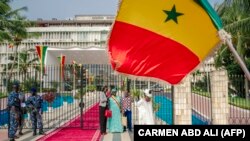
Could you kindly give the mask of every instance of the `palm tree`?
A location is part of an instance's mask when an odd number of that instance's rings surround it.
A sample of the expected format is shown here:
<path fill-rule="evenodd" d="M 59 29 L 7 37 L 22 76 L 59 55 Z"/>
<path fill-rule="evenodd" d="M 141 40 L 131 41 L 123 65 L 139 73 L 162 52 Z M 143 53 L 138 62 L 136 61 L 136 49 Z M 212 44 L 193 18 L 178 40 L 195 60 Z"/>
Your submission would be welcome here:
<path fill-rule="evenodd" d="M 10 62 L 13 66 L 14 69 L 17 69 L 19 66 L 20 75 L 24 76 L 24 80 L 25 80 L 31 76 L 28 74 L 29 70 L 33 69 L 34 70 L 36 71 L 34 72 L 40 71 L 39 59 L 36 57 L 37 58 L 32 58 L 31 59 L 30 54 L 34 54 L 35 49 L 29 49 L 31 50 L 26 50 L 20 53 L 19 54 L 18 60 L 14 60 L 16 59 L 12 56 L 9 57 Z M 8 69 L 12 69 L 11 67 L 7 68 L 5 66 L 4 71 L 6 71 Z"/>
<path fill-rule="evenodd" d="M 16 20 L 13 21 L 12 26 L 16 28 L 11 28 L 11 30 L 9 30 L 9 32 L 12 37 L 12 41 L 11 41 L 15 48 L 14 62 L 18 61 L 17 60 L 18 52 L 18 48 L 21 43 L 22 40 L 28 38 L 32 36 L 36 36 L 39 34 L 35 33 L 27 33 L 27 32 L 26 28 L 32 26 L 33 22 L 27 21 L 24 17 L 18 16 L 16 16 Z M 10 74 L 9 78 L 11 78 L 12 73 L 14 69 L 14 64 L 12 64 L 10 72 Z"/>
<path fill-rule="evenodd" d="M 25 90 L 29 90 L 28 87 L 35 85 L 37 85 L 38 81 L 37 83 L 38 74 L 39 76 L 40 66 L 38 60 L 40 60 L 36 57 L 37 58 L 31 58 L 31 56 L 33 56 L 35 49 L 29 49 L 31 50 L 26 50 L 22 52 L 19 53 L 19 56 L 17 61 L 16 59 L 15 61 L 14 56 L 9 56 L 8 61 L 5 63 L 12 64 L 14 69 L 15 69 L 19 68 L 20 72 L 17 78 L 18 78 L 18 81 L 22 81 Z M 10 84 L 15 80 L 8 79 L 7 80 L 8 76 L 7 74 L 5 77 L 6 88 L 8 92 L 9 91 L 13 88 L 9 86 L 11 86 Z M 3 69 L 3 71 L 11 70 L 12 65 L 5 65 Z"/>
<path fill-rule="evenodd" d="M 1 0 L 0 3 L 0 40 L 1 42 L 5 40 L 11 40 L 11 38 L 9 34 L 8 33 L 8 27 L 9 27 L 11 23 L 8 20 L 9 11 L 11 11 L 11 7 L 9 6 L 7 1 L 5 0 Z"/>
<path fill-rule="evenodd" d="M 27 7 L 23 7 L 15 10 L 12 10 L 9 4 L 12 1 L 10 0 L 0 0 L 0 42 L 7 41 L 13 42 L 14 41 L 13 36 L 13 32 L 15 32 L 17 31 L 22 33 L 26 31 L 27 30 L 20 30 L 22 27 L 24 22 L 25 23 L 28 21 L 23 21 L 24 18 L 20 18 L 19 12 L 22 11 L 27 10 Z M 21 25 L 18 24 L 21 23 Z"/>
<path fill-rule="evenodd" d="M 34 22 L 29 21 L 24 17 L 20 16 L 20 11 L 28 10 L 27 9 L 27 7 L 23 7 L 15 10 L 12 10 L 9 4 L 12 1 L 10 0 L 0 0 L 0 42 L 6 41 L 14 45 L 15 49 L 14 57 L 14 61 L 12 62 L 16 62 L 17 60 L 18 52 L 18 48 L 21 43 L 22 40 L 30 37 L 31 36 L 36 36 L 39 34 L 35 33 L 29 34 L 26 29 L 27 27 L 31 27 L 34 23 Z M 7 79 L 11 79 L 13 73 L 12 73 L 14 69 L 14 64 L 11 64 L 10 69 L 10 74 Z"/>
<path fill-rule="evenodd" d="M 235 44 L 236 45 L 236 49 L 242 60 L 244 60 L 248 67 L 249 69 L 250 67 L 250 50 L 248 46 L 250 45 L 250 33 L 249 35 L 250 27 L 250 1 L 248 0 L 225 0 L 222 4 L 218 6 L 218 13 L 220 16 L 222 20 L 224 25 L 224 29 L 232 35 L 232 40 L 234 45 Z M 224 67 L 228 70 L 229 74 L 244 74 L 237 63 L 228 49 L 224 46 L 217 52 L 216 60 L 215 58 L 215 63 L 216 67 Z M 245 88 L 246 98 L 248 95 L 248 81 L 246 77 L 245 79 Z"/>

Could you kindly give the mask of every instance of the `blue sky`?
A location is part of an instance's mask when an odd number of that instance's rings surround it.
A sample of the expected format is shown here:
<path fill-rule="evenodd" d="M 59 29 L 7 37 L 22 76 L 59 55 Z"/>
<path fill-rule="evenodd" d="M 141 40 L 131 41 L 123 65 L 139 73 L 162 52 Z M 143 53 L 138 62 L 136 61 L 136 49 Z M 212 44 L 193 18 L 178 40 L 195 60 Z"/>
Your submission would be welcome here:
<path fill-rule="evenodd" d="M 47 19 L 57 18 L 58 19 L 66 19 L 74 17 L 76 15 L 115 15 L 116 13 L 118 0 L 14 0 L 11 4 L 12 8 L 15 9 L 25 6 L 29 7 L 27 11 L 22 14 L 28 18 L 28 19 L 35 20 L 38 18 Z M 213 6 L 215 3 L 223 1 L 224 0 L 208 0 Z"/>

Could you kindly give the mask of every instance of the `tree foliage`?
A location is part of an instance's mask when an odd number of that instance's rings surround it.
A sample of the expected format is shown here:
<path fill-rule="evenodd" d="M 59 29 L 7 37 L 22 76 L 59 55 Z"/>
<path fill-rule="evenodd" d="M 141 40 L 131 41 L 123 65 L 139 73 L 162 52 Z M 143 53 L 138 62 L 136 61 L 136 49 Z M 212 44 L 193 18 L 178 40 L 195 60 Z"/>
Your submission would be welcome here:
<path fill-rule="evenodd" d="M 223 22 L 224 28 L 226 31 L 232 35 L 232 40 L 235 47 L 240 56 L 246 64 L 249 69 L 250 67 L 250 47 L 249 49 L 250 41 L 250 1 L 248 0 L 225 0 L 222 4 L 218 6 L 218 10 L 217 11 Z M 215 64 L 217 68 L 222 67 L 224 67 L 229 73 L 230 74 L 244 74 L 240 67 L 236 61 L 232 54 L 226 46 L 224 46 L 219 49 L 215 60 Z"/>
<path fill-rule="evenodd" d="M 217 11 L 222 20 L 224 27 L 224 28 L 232 37 L 232 41 L 235 47 L 235 48 L 239 55 L 245 63 L 249 71 L 250 69 L 250 47 L 249 49 L 250 43 L 250 0 L 225 0 L 220 6 L 219 4 Z M 217 68 L 224 68 L 228 71 L 229 75 L 244 75 L 244 73 L 238 63 L 235 59 L 232 54 L 227 47 L 228 46 L 222 46 L 218 51 L 215 60 L 215 64 Z M 230 81 L 232 86 L 235 91 L 235 93 L 239 93 L 241 97 L 248 97 L 248 92 L 249 86 L 248 81 L 245 77 L 245 81 L 243 81 L 245 92 L 245 93 L 241 91 L 243 90 L 239 87 L 238 83 L 234 83 L 234 78 L 230 77 Z"/>

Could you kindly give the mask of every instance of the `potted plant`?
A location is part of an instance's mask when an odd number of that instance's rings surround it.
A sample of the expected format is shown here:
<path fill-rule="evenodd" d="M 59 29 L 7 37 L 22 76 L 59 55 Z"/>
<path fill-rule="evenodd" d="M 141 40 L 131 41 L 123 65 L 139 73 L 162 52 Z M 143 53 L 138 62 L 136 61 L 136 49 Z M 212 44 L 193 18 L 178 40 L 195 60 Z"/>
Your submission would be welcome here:
<path fill-rule="evenodd" d="M 47 93 L 43 95 L 43 99 L 48 102 L 48 111 L 51 112 L 52 110 L 52 102 L 53 102 L 55 98 L 55 94 L 52 92 L 47 92 Z"/>
<path fill-rule="evenodd" d="M 158 112 L 160 108 L 160 103 L 155 102 L 154 98 L 152 101 L 153 105 L 153 110 L 154 112 Z"/>
<path fill-rule="evenodd" d="M 137 100 L 136 101 L 140 100 L 141 95 L 141 91 L 138 89 L 133 89 L 132 91 L 132 95 L 133 99 Z"/>

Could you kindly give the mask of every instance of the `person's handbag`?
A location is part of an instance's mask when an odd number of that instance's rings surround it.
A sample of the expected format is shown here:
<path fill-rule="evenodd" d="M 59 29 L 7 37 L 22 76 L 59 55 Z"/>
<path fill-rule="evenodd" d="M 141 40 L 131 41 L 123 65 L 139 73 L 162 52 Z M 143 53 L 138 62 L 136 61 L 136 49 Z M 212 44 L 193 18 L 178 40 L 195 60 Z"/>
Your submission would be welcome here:
<path fill-rule="evenodd" d="M 127 117 L 126 116 L 122 116 L 122 119 L 123 131 L 126 131 L 127 127 Z"/>
<path fill-rule="evenodd" d="M 108 109 L 106 109 L 105 112 L 105 116 L 108 118 L 112 117 L 112 111 Z"/>
<path fill-rule="evenodd" d="M 122 125 L 126 127 L 127 125 L 127 117 L 126 116 L 122 116 Z"/>

